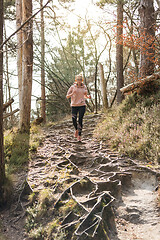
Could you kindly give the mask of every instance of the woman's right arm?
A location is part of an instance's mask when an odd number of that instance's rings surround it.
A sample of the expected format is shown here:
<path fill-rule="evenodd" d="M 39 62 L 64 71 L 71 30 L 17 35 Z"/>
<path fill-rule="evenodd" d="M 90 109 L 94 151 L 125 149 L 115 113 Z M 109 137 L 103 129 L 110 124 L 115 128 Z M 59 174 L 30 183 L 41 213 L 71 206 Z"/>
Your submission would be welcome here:
<path fill-rule="evenodd" d="M 71 97 L 72 96 L 74 92 L 73 91 L 73 87 L 71 86 L 68 91 L 66 97 L 67 99 Z"/>
<path fill-rule="evenodd" d="M 66 96 L 67 100 L 69 98 L 74 94 L 72 92 L 71 94 L 67 94 Z"/>

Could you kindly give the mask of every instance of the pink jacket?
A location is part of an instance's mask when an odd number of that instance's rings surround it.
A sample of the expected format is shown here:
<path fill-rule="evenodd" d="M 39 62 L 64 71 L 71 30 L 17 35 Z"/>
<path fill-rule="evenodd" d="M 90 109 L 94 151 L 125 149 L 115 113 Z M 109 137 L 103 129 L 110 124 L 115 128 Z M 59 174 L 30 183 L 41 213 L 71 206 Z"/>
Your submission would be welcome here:
<path fill-rule="evenodd" d="M 84 84 L 80 87 L 77 86 L 77 84 L 73 84 L 69 89 L 67 93 L 67 95 L 71 94 L 74 89 L 75 91 L 75 92 L 71 97 L 71 106 L 84 106 L 86 105 L 85 100 L 85 95 L 87 95 L 87 89 L 85 85 Z"/>

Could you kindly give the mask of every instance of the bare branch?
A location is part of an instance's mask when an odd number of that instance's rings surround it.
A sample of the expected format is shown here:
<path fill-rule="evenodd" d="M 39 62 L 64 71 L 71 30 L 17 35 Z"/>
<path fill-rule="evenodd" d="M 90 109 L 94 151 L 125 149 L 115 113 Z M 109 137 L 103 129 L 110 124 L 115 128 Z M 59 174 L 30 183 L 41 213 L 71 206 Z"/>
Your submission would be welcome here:
<path fill-rule="evenodd" d="M 20 110 L 18 108 L 13 111 L 9 113 L 3 114 L 3 119 L 4 119 L 14 114 Z"/>
<path fill-rule="evenodd" d="M 7 102 L 8 103 L 3 104 L 3 111 L 5 111 L 14 101 L 13 97 L 12 99 Z"/>
<path fill-rule="evenodd" d="M 49 2 L 53 1 L 52 0 L 48 0 L 47 3 L 34 14 L 25 21 L 18 29 L 14 32 L 0 45 L 0 49 L 2 49 L 2 48 L 14 35 L 18 32 L 31 20 L 40 12 L 49 4 Z"/>

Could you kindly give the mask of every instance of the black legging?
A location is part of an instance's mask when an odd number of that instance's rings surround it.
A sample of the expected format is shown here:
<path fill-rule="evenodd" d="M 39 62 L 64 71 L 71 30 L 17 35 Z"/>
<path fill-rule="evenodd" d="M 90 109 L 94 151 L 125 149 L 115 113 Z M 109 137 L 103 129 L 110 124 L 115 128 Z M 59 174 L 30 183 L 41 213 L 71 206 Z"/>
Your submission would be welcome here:
<path fill-rule="evenodd" d="M 79 106 L 75 107 L 72 107 L 72 118 L 73 124 L 76 130 L 78 129 L 78 135 L 81 136 L 83 124 L 83 118 L 86 108 L 86 106 Z M 79 111 L 79 115 L 78 124 L 77 123 L 77 115 Z"/>

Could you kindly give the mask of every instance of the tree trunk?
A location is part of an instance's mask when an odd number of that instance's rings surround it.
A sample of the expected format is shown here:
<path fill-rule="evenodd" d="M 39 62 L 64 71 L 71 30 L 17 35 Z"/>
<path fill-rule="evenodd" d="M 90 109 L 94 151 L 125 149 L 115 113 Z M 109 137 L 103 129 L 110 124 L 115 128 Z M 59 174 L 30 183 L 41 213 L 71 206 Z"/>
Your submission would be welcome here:
<path fill-rule="evenodd" d="M 5 177 L 5 170 L 4 153 L 3 136 L 3 50 L 1 47 L 0 52 L 0 203 L 2 200 L 3 193 L 3 189 L 2 187 L 4 183 Z M 3 0 L 0 0 L 0 46 L 3 42 Z"/>
<path fill-rule="evenodd" d="M 106 82 L 104 77 L 104 73 L 103 66 L 101 63 L 99 63 L 100 75 L 101 88 L 102 94 L 103 108 L 104 110 L 108 108 L 108 102 L 107 95 Z"/>
<path fill-rule="evenodd" d="M 123 68 L 123 0 L 118 0 L 117 3 L 117 36 L 116 53 L 116 59 L 117 77 L 117 102 L 118 104 L 122 102 L 123 98 L 123 96 L 120 91 L 120 87 L 121 89 L 124 85 Z"/>
<path fill-rule="evenodd" d="M 155 16 L 154 14 L 155 12 L 153 4 L 153 0 L 141 0 L 139 9 L 140 19 L 140 65 L 139 76 L 140 78 L 144 78 L 146 76 L 151 75 L 154 73 L 155 61 L 154 56 L 155 58 L 155 48 L 154 44 L 155 40 Z"/>
<path fill-rule="evenodd" d="M 45 72 L 44 68 L 45 54 L 45 44 L 44 27 L 44 13 L 42 9 L 41 14 L 41 116 L 43 119 L 44 124 L 46 121 L 46 107 L 45 90 Z M 43 6 L 43 0 L 41 0 L 40 5 L 41 9 Z"/>
<path fill-rule="evenodd" d="M 12 97 L 9 101 L 4 104 L 3 105 L 3 111 L 5 111 L 10 105 L 11 107 L 11 105 L 14 101 L 14 99 Z"/>
<path fill-rule="evenodd" d="M 160 1 L 158 0 L 156 0 L 158 6 L 160 9 Z"/>
<path fill-rule="evenodd" d="M 25 26 L 22 30 L 23 31 L 22 38 L 23 42 L 22 53 L 22 114 L 20 120 L 20 128 L 21 132 L 29 132 L 30 126 L 30 122 L 31 102 L 32 82 L 32 78 L 33 60 L 33 45 L 32 20 L 30 20 Z M 29 0 L 23 0 L 22 3 L 22 22 L 24 23 L 28 18 L 32 16 L 32 0 L 28 1 Z"/>
<path fill-rule="evenodd" d="M 10 86 L 9 71 L 9 63 L 8 52 L 9 54 L 7 43 L 5 46 L 5 56 L 6 62 L 5 60 L 6 70 L 6 98 L 7 102 L 9 100 L 10 102 L 11 98 L 11 90 Z M 4 34 L 6 40 L 7 37 L 6 32 L 6 28 L 5 21 L 4 22 Z M 13 117 L 12 115 L 10 120 L 11 126 L 13 126 Z M 12 105 L 8 106 L 10 107 L 10 112 L 12 112 Z M 8 92 L 8 98 L 7 95 L 7 90 Z"/>
<path fill-rule="evenodd" d="M 20 113 L 19 111 L 20 119 L 22 119 L 22 44 L 22 30 L 20 30 L 17 34 L 17 48 L 18 46 L 17 53 L 17 65 L 18 79 L 18 83 L 19 99 L 19 105 Z M 18 30 L 22 23 L 22 0 L 16 0 L 16 27 Z"/>
<path fill-rule="evenodd" d="M 95 72 L 95 79 L 94 77 L 95 83 L 94 81 L 95 89 L 95 113 L 97 114 L 98 113 L 98 109 L 97 96 L 97 90 L 98 92 L 97 87 L 97 69 L 98 71 L 97 65 L 98 65 L 96 61 Z"/>

